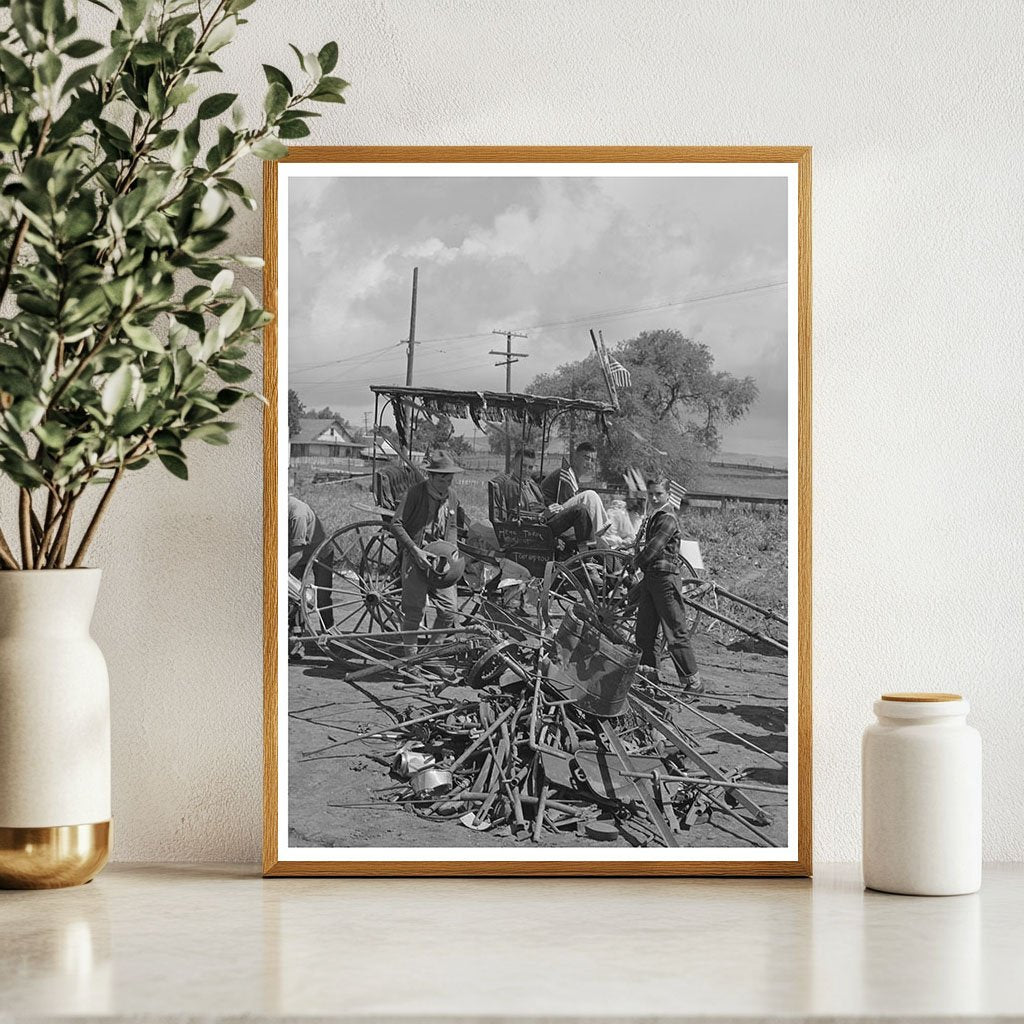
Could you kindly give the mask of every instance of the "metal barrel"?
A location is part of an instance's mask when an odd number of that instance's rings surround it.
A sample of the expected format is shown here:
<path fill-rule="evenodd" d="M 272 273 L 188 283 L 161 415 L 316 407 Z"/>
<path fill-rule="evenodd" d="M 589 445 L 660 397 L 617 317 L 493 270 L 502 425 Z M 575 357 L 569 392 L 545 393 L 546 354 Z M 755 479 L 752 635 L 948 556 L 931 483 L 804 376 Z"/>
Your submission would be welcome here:
<path fill-rule="evenodd" d="M 554 682 L 568 685 L 568 696 L 578 708 L 588 714 L 603 718 L 616 717 L 626 712 L 629 692 L 639 664 L 639 654 L 614 643 L 583 618 L 584 612 L 580 605 L 566 612 L 554 638 L 554 657 L 549 676 Z"/>

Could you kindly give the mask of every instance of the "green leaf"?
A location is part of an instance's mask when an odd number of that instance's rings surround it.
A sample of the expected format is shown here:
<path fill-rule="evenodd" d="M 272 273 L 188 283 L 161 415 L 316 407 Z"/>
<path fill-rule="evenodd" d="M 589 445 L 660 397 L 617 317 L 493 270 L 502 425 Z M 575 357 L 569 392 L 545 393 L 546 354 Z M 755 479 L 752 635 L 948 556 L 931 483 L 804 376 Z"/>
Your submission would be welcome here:
<path fill-rule="evenodd" d="M 228 109 L 237 98 L 237 94 L 231 93 L 218 93 L 207 98 L 201 102 L 198 111 L 198 117 L 202 120 L 210 119 L 219 115 Z"/>
<path fill-rule="evenodd" d="M 189 28 L 185 28 L 175 36 L 173 46 L 174 63 L 180 67 L 185 64 L 194 49 L 196 41 L 195 33 Z"/>
<path fill-rule="evenodd" d="M 147 89 L 147 107 L 149 112 L 153 118 L 158 119 L 162 117 L 166 109 L 167 103 L 167 99 L 158 74 L 153 74 L 150 79 Z"/>
<path fill-rule="evenodd" d="M 81 59 L 92 55 L 104 49 L 104 45 L 96 41 L 82 38 L 74 41 L 63 51 L 66 56 L 76 59 Z"/>
<path fill-rule="evenodd" d="M 56 83 L 60 76 L 61 70 L 61 62 L 59 56 L 55 53 L 50 51 L 45 54 L 37 65 L 37 69 L 40 79 L 44 85 L 52 85 Z"/>
<path fill-rule="evenodd" d="M 324 103 L 332 103 L 343 104 L 347 102 L 341 95 L 334 92 L 321 89 L 318 88 L 309 98 L 315 102 Z"/>
<path fill-rule="evenodd" d="M 290 79 L 280 70 L 270 65 L 264 64 L 263 69 L 266 77 L 269 84 L 280 84 L 285 88 L 290 96 L 294 95 L 294 90 Z"/>
<path fill-rule="evenodd" d="M 337 64 L 339 56 L 339 50 L 337 42 L 331 41 L 324 45 L 320 50 L 317 58 L 321 69 L 324 75 L 329 75 Z"/>
<path fill-rule="evenodd" d="M 221 317 L 218 326 L 218 333 L 222 339 L 226 339 L 236 332 L 241 324 L 242 318 L 246 311 L 246 302 L 244 297 L 239 297 Z"/>
<path fill-rule="evenodd" d="M 273 119 L 277 115 L 284 111 L 287 106 L 290 96 L 288 91 L 282 84 L 274 82 L 270 85 L 264 101 L 264 108 L 269 118 Z"/>
<path fill-rule="evenodd" d="M 229 16 L 215 26 L 207 37 L 202 49 L 204 53 L 211 54 L 231 42 L 234 37 L 237 27 L 237 21 L 233 16 Z"/>
<path fill-rule="evenodd" d="M 170 107 L 176 107 L 187 101 L 199 88 L 198 84 L 185 82 L 178 85 L 171 89 L 167 96 L 167 102 Z"/>
<path fill-rule="evenodd" d="M 132 387 L 132 374 L 129 365 L 122 365 L 109 376 L 101 391 L 101 407 L 108 415 L 112 415 L 118 411 L 127 399 Z"/>
<path fill-rule="evenodd" d="M 251 371 L 243 365 L 236 363 L 220 363 L 215 367 L 215 371 L 220 378 L 227 383 L 239 383 L 247 379 L 251 376 Z"/>
<path fill-rule="evenodd" d="M 71 74 L 65 81 L 61 91 L 63 96 L 68 94 L 88 83 L 95 74 L 97 70 L 96 65 L 90 64 L 78 69 Z"/>
<path fill-rule="evenodd" d="M 214 294 L 219 294 L 231 288 L 234 280 L 234 273 L 229 269 L 222 269 L 216 274 L 211 283 L 210 287 Z"/>
<path fill-rule="evenodd" d="M 324 89 L 328 89 L 335 92 L 340 93 L 348 87 L 349 83 L 341 78 L 329 76 L 325 76 L 319 81 L 318 91 Z"/>
<path fill-rule="evenodd" d="M 201 425 L 189 433 L 189 438 L 202 440 L 209 444 L 220 446 L 228 445 L 230 440 L 227 432 L 220 424 L 214 423 L 208 423 Z"/>
<path fill-rule="evenodd" d="M 25 86 L 31 84 L 32 76 L 30 69 L 24 62 L 6 47 L 0 47 L 0 67 L 11 84 L 17 86 Z"/>
<path fill-rule="evenodd" d="M 288 151 L 286 147 L 276 140 L 268 138 L 264 138 L 256 143 L 252 149 L 252 154 L 265 160 L 277 160 L 287 156 Z"/>
<path fill-rule="evenodd" d="M 280 139 L 296 139 L 306 137 L 310 135 L 310 129 L 301 121 L 294 121 L 281 124 L 277 132 Z"/>
<path fill-rule="evenodd" d="M 158 43 L 150 42 L 142 42 L 131 49 L 131 59 L 137 65 L 143 66 L 154 65 L 172 57 L 165 48 Z"/>
<path fill-rule="evenodd" d="M 42 419 L 45 412 L 45 406 L 30 398 L 23 398 L 13 403 L 7 413 L 8 417 L 16 426 L 20 433 L 25 433 L 33 429 Z"/>
<path fill-rule="evenodd" d="M 188 480 L 188 471 L 184 459 L 172 454 L 162 452 L 158 454 L 159 461 L 175 476 L 183 480 Z"/>
<path fill-rule="evenodd" d="M 128 32 L 132 34 L 140 27 L 153 0 L 122 0 L 122 20 Z"/>
<path fill-rule="evenodd" d="M 123 324 L 123 330 L 137 347 L 143 351 L 161 354 L 165 352 L 165 347 L 159 338 L 147 327 L 137 324 Z"/>
<path fill-rule="evenodd" d="M 70 432 L 65 428 L 53 422 L 44 421 L 37 424 L 32 432 L 47 448 L 57 451 L 63 448 L 70 436 Z"/>

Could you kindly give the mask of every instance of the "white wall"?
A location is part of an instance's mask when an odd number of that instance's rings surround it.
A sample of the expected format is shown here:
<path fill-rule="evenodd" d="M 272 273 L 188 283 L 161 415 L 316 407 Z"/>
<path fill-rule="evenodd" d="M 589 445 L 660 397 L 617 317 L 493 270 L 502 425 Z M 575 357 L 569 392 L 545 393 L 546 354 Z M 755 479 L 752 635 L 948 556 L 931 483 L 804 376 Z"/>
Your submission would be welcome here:
<path fill-rule="evenodd" d="M 619 2 L 612 0 L 471 3 L 452 0 L 261 0 L 224 58 L 225 80 L 217 85 L 259 102 L 262 61 L 289 66 L 288 40 L 308 50 L 333 37 L 342 45 L 341 74 L 353 82 L 348 106 L 326 109 L 308 142 L 322 144 L 808 144 L 814 146 L 815 853 L 820 861 L 859 857 L 859 736 L 882 689 L 954 689 L 968 695 L 986 744 L 986 856 L 1024 859 L 1024 719 L 1021 504 L 1022 259 L 1022 9 L 1019 3 Z M 261 700 L 260 425 L 255 405 L 232 447 L 197 452 L 187 486 L 154 469 L 130 481 L 94 557 L 107 570 L 94 634 L 108 655 L 113 685 L 115 856 L 119 859 L 257 860 L 260 840 Z M 259 252 L 261 227 L 257 215 L 239 219 L 236 250 Z"/>

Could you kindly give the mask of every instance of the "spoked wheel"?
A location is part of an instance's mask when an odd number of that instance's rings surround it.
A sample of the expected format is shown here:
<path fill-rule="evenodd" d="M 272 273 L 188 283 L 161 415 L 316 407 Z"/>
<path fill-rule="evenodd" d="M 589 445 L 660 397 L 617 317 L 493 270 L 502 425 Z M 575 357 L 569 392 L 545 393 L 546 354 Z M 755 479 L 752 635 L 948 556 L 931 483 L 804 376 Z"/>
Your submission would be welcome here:
<path fill-rule="evenodd" d="M 710 585 L 699 578 L 698 574 L 687 560 L 680 555 L 680 576 L 681 592 L 684 599 L 705 600 Z M 691 636 L 695 634 L 702 614 L 699 609 L 686 605 L 686 614 L 688 630 Z M 717 608 L 717 600 L 715 604 Z"/>
<path fill-rule="evenodd" d="M 591 619 L 599 623 L 605 632 L 619 642 L 632 645 L 635 633 L 635 606 L 629 603 L 628 592 L 636 580 L 630 570 L 630 559 L 619 551 L 599 549 L 581 553 L 553 566 L 550 585 L 546 599 L 546 616 L 552 628 L 556 630 L 567 612 L 576 605 L 582 604 Z"/>
<path fill-rule="evenodd" d="M 398 544 L 388 526 L 378 521 L 351 523 L 324 541 L 307 564 L 302 581 L 302 612 L 304 625 L 309 635 L 322 636 L 392 633 L 401 629 L 401 586 Z"/>

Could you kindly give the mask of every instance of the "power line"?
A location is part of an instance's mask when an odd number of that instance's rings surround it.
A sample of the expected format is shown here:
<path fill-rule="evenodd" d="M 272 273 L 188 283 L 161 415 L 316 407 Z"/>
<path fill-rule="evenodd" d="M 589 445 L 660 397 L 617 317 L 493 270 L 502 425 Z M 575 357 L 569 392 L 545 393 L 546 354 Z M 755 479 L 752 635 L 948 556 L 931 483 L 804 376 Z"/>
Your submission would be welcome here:
<path fill-rule="evenodd" d="M 568 319 L 537 324 L 521 328 L 525 331 L 537 331 L 598 321 L 613 319 L 653 311 L 767 290 L 788 284 L 787 280 L 781 280 L 692 297 L 685 299 L 633 307 L 627 307 L 585 314 Z M 437 344 L 482 339 L 488 336 L 486 332 L 418 340 L 418 344 Z"/>

